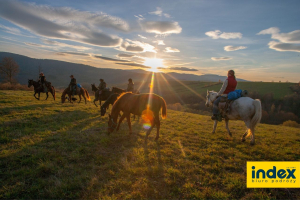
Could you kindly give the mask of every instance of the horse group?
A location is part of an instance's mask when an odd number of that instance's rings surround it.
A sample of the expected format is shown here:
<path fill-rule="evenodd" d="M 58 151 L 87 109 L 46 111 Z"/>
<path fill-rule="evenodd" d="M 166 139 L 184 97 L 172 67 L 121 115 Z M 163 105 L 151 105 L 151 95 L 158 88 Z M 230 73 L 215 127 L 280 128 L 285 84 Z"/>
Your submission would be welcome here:
<path fill-rule="evenodd" d="M 115 87 L 111 90 L 104 91 L 100 96 L 95 84 L 91 84 L 93 90 L 95 94 L 94 104 L 97 108 L 96 101 L 100 101 L 100 105 L 101 116 L 104 116 L 110 104 L 112 106 L 111 113 L 109 114 L 107 134 L 109 134 L 115 130 L 118 131 L 123 120 L 124 120 L 126 117 L 130 133 L 132 133 L 130 114 L 141 116 L 146 116 L 151 125 L 147 131 L 145 140 L 147 140 L 148 136 L 153 128 L 157 126 L 157 133 L 155 139 L 156 141 L 159 137 L 160 123 L 159 112 L 161 111 L 162 120 L 166 118 L 167 114 L 166 102 L 163 98 L 155 94 L 137 94 L 130 92 L 126 92 L 125 90 Z M 248 97 L 241 97 L 231 103 L 231 108 L 224 117 L 227 131 L 230 137 L 232 135 L 228 126 L 229 120 L 240 120 L 244 121 L 247 128 L 246 132 L 242 136 L 241 140 L 243 143 L 248 135 L 252 138 L 250 144 L 255 145 L 255 128 L 260 121 L 262 116 L 261 102 L 257 99 L 255 100 Z M 34 86 L 34 97 L 39 100 L 42 91 L 38 82 L 32 80 L 28 80 L 28 88 L 32 85 Z M 217 92 L 211 91 L 207 91 L 206 101 L 205 105 L 212 108 L 214 100 L 217 98 Z M 80 99 L 78 103 L 81 101 L 81 96 L 83 96 L 84 100 L 91 100 L 87 90 L 83 88 L 78 88 L 77 93 Z M 72 103 L 71 92 L 69 87 L 63 91 L 61 98 L 63 104 L 68 94 L 69 100 Z M 47 86 L 55 101 L 55 89 L 51 84 Z M 212 132 L 214 134 L 218 123 L 215 119 Z M 105 101 L 105 103 L 101 106 L 101 101 Z M 46 94 L 48 99 L 48 90 Z M 35 96 L 38 92 L 38 98 Z M 119 115 L 120 119 L 118 120 Z"/>

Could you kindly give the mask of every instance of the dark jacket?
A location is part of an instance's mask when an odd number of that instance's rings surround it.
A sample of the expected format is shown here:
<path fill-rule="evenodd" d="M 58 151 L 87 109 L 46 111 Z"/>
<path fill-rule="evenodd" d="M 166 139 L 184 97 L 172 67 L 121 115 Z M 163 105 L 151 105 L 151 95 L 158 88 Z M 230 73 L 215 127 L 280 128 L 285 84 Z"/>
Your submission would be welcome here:
<path fill-rule="evenodd" d="M 74 78 L 72 78 L 70 82 L 69 86 L 76 86 L 77 84 L 76 83 L 76 79 Z"/>

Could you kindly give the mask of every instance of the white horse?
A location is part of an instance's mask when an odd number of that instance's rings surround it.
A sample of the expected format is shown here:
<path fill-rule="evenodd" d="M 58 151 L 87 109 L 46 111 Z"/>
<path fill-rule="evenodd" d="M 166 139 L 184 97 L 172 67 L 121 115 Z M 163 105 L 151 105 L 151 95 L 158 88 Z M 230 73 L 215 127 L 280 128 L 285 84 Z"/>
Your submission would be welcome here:
<path fill-rule="evenodd" d="M 232 136 L 232 135 L 228 127 L 228 121 L 231 120 L 243 120 L 247 126 L 247 130 L 243 135 L 241 139 L 242 142 L 244 142 L 246 137 L 251 136 L 251 140 L 250 144 L 253 145 L 255 144 L 255 140 L 254 136 L 255 130 L 255 126 L 260 122 L 262 114 L 261 103 L 259 99 L 254 100 L 254 99 L 247 97 L 240 97 L 231 104 L 231 108 L 229 112 L 229 113 L 226 114 L 227 118 L 225 118 L 226 129 L 227 129 L 229 135 Z M 215 99 L 216 101 L 217 96 L 217 92 L 211 91 L 207 91 L 206 103 L 204 104 L 208 107 L 213 107 L 213 103 Z M 215 120 L 212 133 L 215 133 L 218 121 L 216 120 Z"/>

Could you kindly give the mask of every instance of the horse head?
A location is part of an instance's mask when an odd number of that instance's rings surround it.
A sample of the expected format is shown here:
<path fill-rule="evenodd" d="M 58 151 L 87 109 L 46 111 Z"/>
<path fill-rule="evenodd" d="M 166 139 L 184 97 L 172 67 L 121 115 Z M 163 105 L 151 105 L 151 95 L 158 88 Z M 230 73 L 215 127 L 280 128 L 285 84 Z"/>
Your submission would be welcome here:
<path fill-rule="evenodd" d="M 28 87 L 31 87 L 33 84 L 33 79 L 28 79 Z"/>
<path fill-rule="evenodd" d="M 217 96 L 217 92 L 213 91 L 208 91 L 207 89 L 207 93 L 205 106 L 208 107 L 212 107 L 213 103 L 213 102 L 216 98 Z"/>
<path fill-rule="evenodd" d="M 108 127 L 108 134 L 112 132 L 113 132 L 117 125 L 117 120 L 114 120 L 112 116 L 109 114 Z"/>
<path fill-rule="evenodd" d="M 92 85 L 91 83 L 92 89 L 92 91 L 96 92 L 98 89 L 95 85 L 94 82 Z"/>
<path fill-rule="evenodd" d="M 106 108 L 102 105 L 100 109 L 101 111 L 101 116 L 104 116 L 106 112 Z"/>

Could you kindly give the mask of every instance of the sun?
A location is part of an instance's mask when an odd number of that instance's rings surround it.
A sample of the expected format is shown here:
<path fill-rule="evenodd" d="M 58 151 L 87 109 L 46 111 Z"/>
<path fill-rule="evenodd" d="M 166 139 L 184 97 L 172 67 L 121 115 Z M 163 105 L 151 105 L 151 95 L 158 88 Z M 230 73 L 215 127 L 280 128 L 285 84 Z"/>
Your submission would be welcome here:
<path fill-rule="evenodd" d="M 148 70 L 154 72 L 158 72 L 161 71 L 157 68 L 165 66 L 163 64 L 163 59 L 151 58 L 147 58 L 144 63 L 145 66 L 151 67 L 152 68 Z"/>

